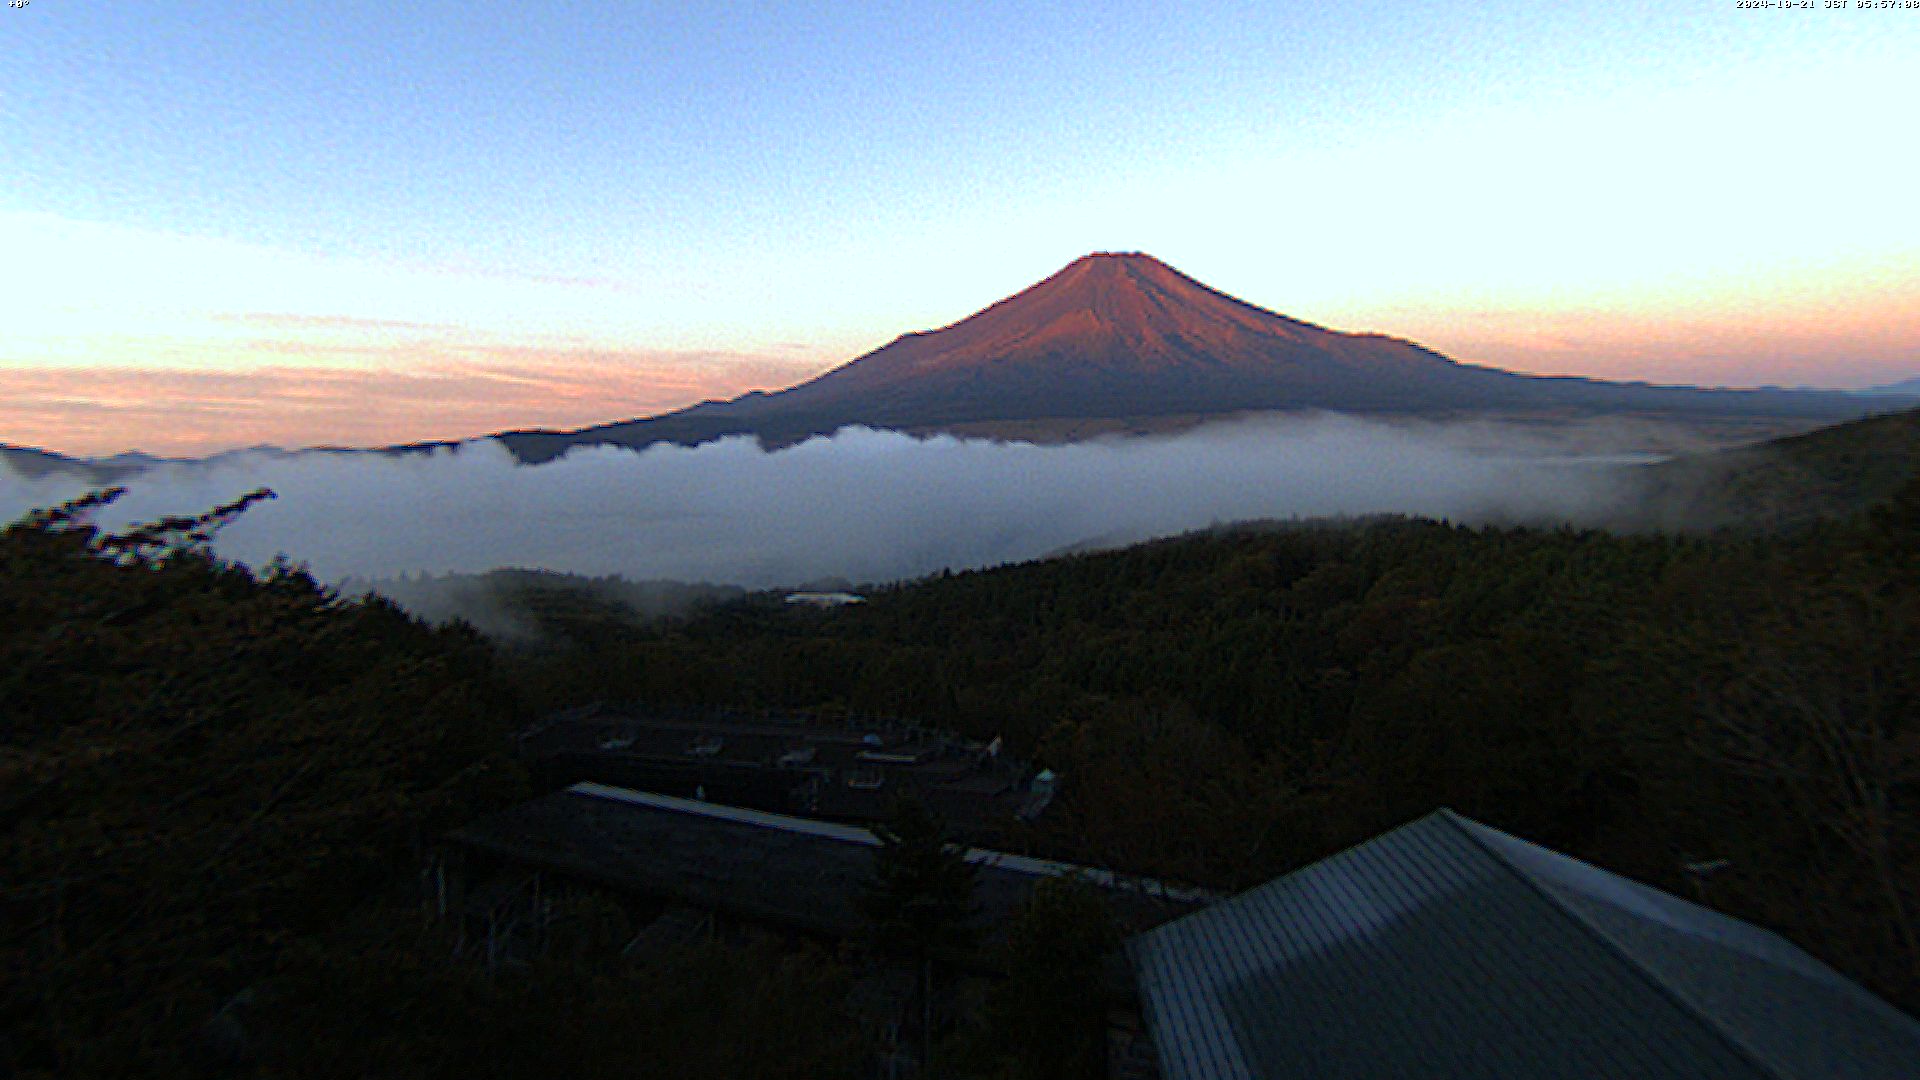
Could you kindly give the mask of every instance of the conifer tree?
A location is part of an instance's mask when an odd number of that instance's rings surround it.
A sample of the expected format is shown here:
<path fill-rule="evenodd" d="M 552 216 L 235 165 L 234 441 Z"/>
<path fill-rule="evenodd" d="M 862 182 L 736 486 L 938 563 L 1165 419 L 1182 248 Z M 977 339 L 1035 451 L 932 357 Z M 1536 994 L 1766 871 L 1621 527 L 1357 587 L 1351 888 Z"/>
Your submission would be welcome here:
<path fill-rule="evenodd" d="M 986 1008 L 986 1033 L 993 1051 L 1000 1057 L 1004 1076 L 1058 1080 L 1105 1075 L 1105 1004 L 1099 992 L 1107 959 L 1119 944 L 1119 932 L 1100 895 L 1091 886 L 1073 879 L 1042 880 L 1007 931 L 1007 978 L 994 987 Z"/>
<path fill-rule="evenodd" d="M 885 954 L 912 962 L 917 972 L 924 1057 L 930 1051 L 935 967 L 947 965 L 971 948 L 975 940 L 973 891 L 976 873 L 959 846 L 948 842 L 943 823 L 921 801 L 904 799 L 896 805 L 888 823 L 874 830 L 883 844 L 875 856 L 874 871 L 858 904 L 868 919 L 876 946 Z"/>
<path fill-rule="evenodd" d="M 897 805 L 888 822 L 875 830 L 883 845 L 875 857 L 874 873 L 861 900 L 862 911 L 871 922 L 877 945 L 885 952 L 918 960 L 930 957 L 946 959 L 964 951 L 974 942 L 972 895 L 976 869 L 965 861 L 962 849 L 948 841 L 943 823 L 918 800 L 904 800 Z"/>

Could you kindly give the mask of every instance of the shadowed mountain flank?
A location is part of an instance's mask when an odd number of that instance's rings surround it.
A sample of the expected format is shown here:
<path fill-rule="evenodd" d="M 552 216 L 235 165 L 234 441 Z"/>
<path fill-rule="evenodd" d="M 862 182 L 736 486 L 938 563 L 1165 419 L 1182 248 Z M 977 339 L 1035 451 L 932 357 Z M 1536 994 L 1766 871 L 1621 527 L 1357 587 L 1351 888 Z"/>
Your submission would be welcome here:
<path fill-rule="evenodd" d="M 1638 488 L 1617 523 L 1632 527 L 1782 529 L 1860 513 L 1891 498 L 1920 469 L 1920 409 L 1909 409 L 1731 450 L 1682 457 L 1641 468 Z"/>
<path fill-rule="evenodd" d="M 1844 395 L 1773 390 L 1716 390 L 1524 375 L 1461 363 L 1399 337 L 1334 331 L 1260 308 L 1213 289 L 1143 253 L 1086 255 L 1037 284 L 942 329 L 907 335 L 807 382 L 777 393 L 756 393 L 650 418 L 598 426 L 575 432 L 521 431 L 500 436 L 521 460 L 545 460 L 576 444 L 608 443 L 638 447 L 657 442 L 697 443 L 738 433 L 780 445 L 854 424 L 919 431 L 990 422 L 1219 414 L 1276 409 L 1415 414 L 1539 410 L 1849 418 L 1872 408 Z"/>

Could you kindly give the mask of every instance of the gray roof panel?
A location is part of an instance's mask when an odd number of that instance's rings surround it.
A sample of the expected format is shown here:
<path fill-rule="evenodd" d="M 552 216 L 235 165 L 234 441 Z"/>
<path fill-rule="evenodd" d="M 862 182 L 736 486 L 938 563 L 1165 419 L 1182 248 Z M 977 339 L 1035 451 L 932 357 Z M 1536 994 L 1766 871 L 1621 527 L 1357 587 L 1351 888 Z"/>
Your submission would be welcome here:
<path fill-rule="evenodd" d="M 1776 934 L 1457 816 L 1456 824 L 1509 863 L 1695 1011 L 1780 1076 L 1920 1076 L 1920 1024 Z"/>
<path fill-rule="evenodd" d="M 1130 943 L 1145 1009 L 1168 1080 L 1235 1080 L 1239 1078 L 1512 1077 L 1873 1078 L 1915 1075 L 1920 1027 L 1779 938 L 1442 811 L 1142 936 Z"/>

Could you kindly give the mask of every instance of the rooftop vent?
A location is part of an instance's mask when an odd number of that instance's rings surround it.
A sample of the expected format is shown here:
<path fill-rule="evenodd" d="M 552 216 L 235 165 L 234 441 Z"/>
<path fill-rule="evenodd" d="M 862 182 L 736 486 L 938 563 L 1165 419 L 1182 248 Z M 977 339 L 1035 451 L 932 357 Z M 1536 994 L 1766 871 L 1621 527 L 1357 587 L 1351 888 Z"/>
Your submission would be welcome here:
<path fill-rule="evenodd" d="M 888 764 L 916 764 L 932 756 L 937 748 L 923 744 L 915 744 L 888 749 L 870 749 L 862 750 L 856 755 L 860 760 Z"/>

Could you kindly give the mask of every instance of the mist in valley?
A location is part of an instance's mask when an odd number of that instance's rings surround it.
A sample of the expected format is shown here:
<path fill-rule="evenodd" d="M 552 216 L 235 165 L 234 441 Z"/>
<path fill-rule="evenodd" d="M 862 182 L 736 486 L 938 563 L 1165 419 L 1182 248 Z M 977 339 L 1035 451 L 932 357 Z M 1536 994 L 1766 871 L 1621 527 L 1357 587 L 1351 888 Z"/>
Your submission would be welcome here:
<path fill-rule="evenodd" d="M 497 442 L 481 441 L 425 455 L 242 453 L 203 463 L 167 464 L 122 481 L 131 491 L 97 520 L 106 528 L 206 509 L 259 486 L 271 487 L 280 497 L 253 507 L 216 537 L 216 553 L 257 567 L 283 553 L 329 583 L 482 572 L 504 567 L 760 589 L 831 580 L 872 583 L 1038 558 L 1063 551 L 1124 544 L 1235 521 L 1400 513 L 1469 522 L 1602 523 L 1631 495 L 1622 462 L 1645 460 L 1643 432 L 1623 434 L 1604 423 L 1548 426 L 1492 422 L 1392 422 L 1325 415 L 1226 421 L 1179 434 L 1048 445 L 850 429 L 770 452 L 745 436 L 693 447 L 581 448 L 545 465 L 520 465 Z M 0 470 L 0 514 L 9 520 L 96 487 L 74 476 L 26 477 Z"/>

